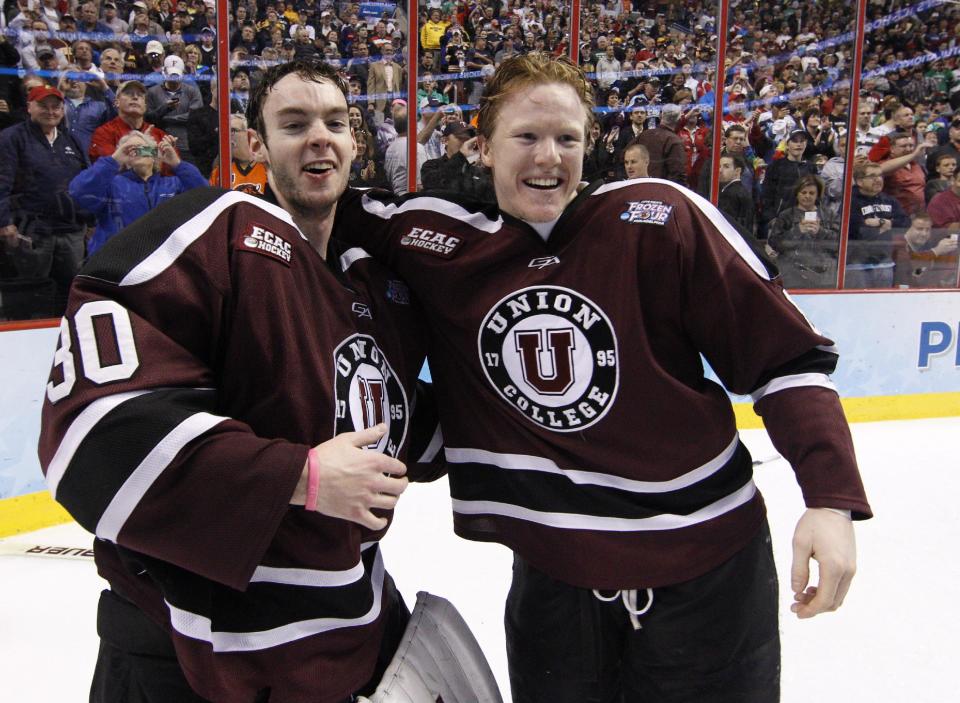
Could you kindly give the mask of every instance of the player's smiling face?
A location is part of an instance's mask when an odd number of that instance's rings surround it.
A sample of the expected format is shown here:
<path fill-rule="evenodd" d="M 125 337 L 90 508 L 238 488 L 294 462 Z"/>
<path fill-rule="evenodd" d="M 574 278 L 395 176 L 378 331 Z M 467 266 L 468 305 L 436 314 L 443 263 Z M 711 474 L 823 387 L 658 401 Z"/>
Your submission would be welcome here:
<path fill-rule="evenodd" d="M 546 222 L 557 218 L 568 203 L 574 199 L 582 170 L 587 112 L 573 88 L 566 85 L 551 83 L 521 89 L 509 96 L 496 112 L 496 122 L 490 139 L 482 140 L 481 151 L 483 163 L 492 169 L 494 186 L 500 207 L 506 213 L 531 222 Z"/>
<path fill-rule="evenodd" d="M 270 184 L 282 206 L 293 214 L 312 217 L 322 216 L 334 206 L 346 187 L 355 144 L 349 124 L 346 98 L 330 81 L 306 81 L 293 72 L 276 82 L 264 103 L 263 116 L 268 142 L 264 142 L 254 135 L 251 145 L 256 157 L 268 164 Z"/>

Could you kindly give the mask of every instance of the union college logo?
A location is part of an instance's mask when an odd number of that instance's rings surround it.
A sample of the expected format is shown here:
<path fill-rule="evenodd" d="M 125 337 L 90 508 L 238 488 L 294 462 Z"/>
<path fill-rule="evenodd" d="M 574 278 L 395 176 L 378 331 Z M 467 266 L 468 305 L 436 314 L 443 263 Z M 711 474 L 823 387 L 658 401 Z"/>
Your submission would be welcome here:
<path fill-rule="evenodd" d="M 342 342 L 334 352 L 336 417 L 334 433 L 356 431 L 374 426 L 382 422 L 388 423 L 388 431 L 377 444 L 367 447 L 395 457 L 403 444 L 408 425 L 409 408 L 405 391 L 385 356 L 371 336 L 355 334 Z"/>
<path fill-rule="evenodd" d="M 618 388 L 619 360 L 616 337 L 606 314 L 589 299 L 570 289 L 551 286 L 538 286 L 519 290 L 501 299 L 486 315 L 479 331 L 478 342 L 481 364 L 489 381 L 506 401 L 533 423 L 554 431 L 565 432 L 579 431 L 599 421 L 612 405 Z"/>

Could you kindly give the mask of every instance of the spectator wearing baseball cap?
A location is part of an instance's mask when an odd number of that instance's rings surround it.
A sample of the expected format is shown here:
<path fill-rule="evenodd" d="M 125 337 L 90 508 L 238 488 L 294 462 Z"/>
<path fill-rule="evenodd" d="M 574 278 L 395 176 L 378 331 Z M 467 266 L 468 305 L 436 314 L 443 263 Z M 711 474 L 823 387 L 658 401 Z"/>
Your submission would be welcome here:
<path fill-rule="evenodd" d="M 70 180 L 89 165 L 80 144 L 62 125 L 64 117 L 64 95 L 60 90 L 45 84 L 32 87 L 27 94 L 27 119 L 4 130 L 0 135 L 0 239 L 6 244 L 18 277 L 33 283 L 43 303 L 33 313 L 43 317 L 59 316 L 63 313 L 70 283 L 81 265 L 84 254 L 84 227 L 90 218 L 77 210 L 67 191 Z"/>
<path fill-rule="evenodd" d="M 441 130 L 441 141 L 444 151 L 441 157 L 425 161 L 421 170 L 422 182 L 424 190 L 440 190 L 459 193 L 472 199 L 490 202 L 495 201 L 490 178 L 479 162 L 479 153 L 476 141 L 476 128 L 461 121 L 446 123 Z"/>
<path fill-rule="evenodd" d="M 816 175 L 816 167 L 810 162 L 803 160 L 803 154 L 808 144 L 808 135 L 804 129 L 794 129 L 786 139 L 785 158 L 775 159 L 767 169 L 762 185 L 761 196 L 762 207 L 761 218 L 765 224 L 770 222 L 781 212 L 794 204 L 793 190 L 796 184 L 803 175 Z"/>
<path fill-rule="evenodd" d="M 189 147 L 186 124 L 190 111 L 202 107 L 203 102 L 199 88 L 191 81 L 184 81 L 185 63 L 179 56 L 171 55 L 164 59 L 162 71 L 162 81 L 148 88 L 146 94 L 146 119 L 177 139 L 176 143 L 181 159 L 193 162 Z"/>
<path fill-rule="evenodd" d="M 120 84 L 116 92 L 115 105 L 119 115 L 97 128 L 94 132 L 88 154 L 92 163 L 102 156 L 111 156 L 116 150 L 116 146 L 121 137 L 133 130 L 140 131 L 151 136 L 159 143 L 167 133 L 146 119 L 146 99 L 147 89 L 143 82 L 136 80 L 129 80 Z"/>

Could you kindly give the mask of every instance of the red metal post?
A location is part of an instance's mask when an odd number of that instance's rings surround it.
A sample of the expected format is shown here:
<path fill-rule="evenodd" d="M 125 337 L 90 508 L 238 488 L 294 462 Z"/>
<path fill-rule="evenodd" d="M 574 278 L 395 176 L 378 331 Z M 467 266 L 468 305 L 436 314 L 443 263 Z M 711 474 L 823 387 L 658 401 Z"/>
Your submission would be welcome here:
<path fill-rule="evenodd" d="M 230 188 L 231 161 L 230 138 L 230 91 L 231 87 L 229 35 L 229 25 L 228 18 L 229 6 L 227 0 L 217 0 L 216 8 L 217 32 L 217 91 L 219 132 L 218 136 L 219 146 L 219 185 L 224 188 Z"/>
<path fill-rule="evenodd" d="M 579 63 L 579 32 L 581 3 L 580 0 L 572 0 L 570 17 L 569 38 L 570 36 L 569 56 L 575 65 Z"/>
<path fill-rule="evenodd" d="M 845 281 L 845 269 L 848 244 L 850 214 L 852 205 L 853 167 L 857 137 L 857 120 L 860 92 L 860 81 L 862 72 L 866 0 L 857 0 L 857 21 L 853 44 L 854 54 L 851 69 L 851 97 L 844 171 L 844 178 L 841 215 L 841 228 L 838 255 L 838 289 L 843 290 Z"/>
<path fill-rule="evenodd" d="M 417 102 L 419 33 L 418 20 L 418 4 L 408 1 L 407 10 L 408 25 L 407 30 L 407 102 L 408 116 L 407 141 L 408 149 L 407 188 L 409 192 L 416 192 L 417 170 L 417 115 L 418 109 Z"/>
<path fill-rule="evenodd" d="M 716 71 L 714 79 L 714 92 L 713 137 L 711 151 L 711 178 L 710 199 L 715 205 L 718 201 L 719 187 L 719 155 L 722 150 L 723 128 L 723 99 L 725 80 L 725 65 L 729 12 L 729 0 L 721 0 L 717 20 L 717 33 L 718 41 Z"/>

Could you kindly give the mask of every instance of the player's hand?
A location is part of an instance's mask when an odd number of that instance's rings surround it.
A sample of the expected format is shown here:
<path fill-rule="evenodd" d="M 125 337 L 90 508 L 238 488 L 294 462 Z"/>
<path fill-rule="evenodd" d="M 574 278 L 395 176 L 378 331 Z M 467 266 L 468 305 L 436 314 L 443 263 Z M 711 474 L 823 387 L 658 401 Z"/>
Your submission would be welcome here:
<path fill-rule="evenodd" d="M 812 508 L 806 510 L 797 525 L 793 540 L 793 562 L 791 572 L 791 584 L 795 601 L 790 610 L 801 619 L 811 618 L 821 613 L 835 611 L 842 605 L 856 570 L 856 547 L 852 521 L 845 516 L 823 508 Z M 815 586 L 810 585 L 810 558 L 817 560 L 819 571 L 819 583 Z"/>
<path fill-rule="evenodd" d="M 316 510 L 322 514 L 355 522 L 373 530 L 379 530 L 387 526 L 387 519 L 373 514 L 372 509 L 392 510 L 408 484 L 405 465 L 398 460 L 376 451 L 367 451 L 365 447 L 378 442 L 386 431 L 386 425 L 382 425 L 356 432 L 343 433 L 315 447 L 319 468 L 319 487 Z M 297 499 L 300 486 L 292 502 L 304 503 L 305 493 Z"/>

